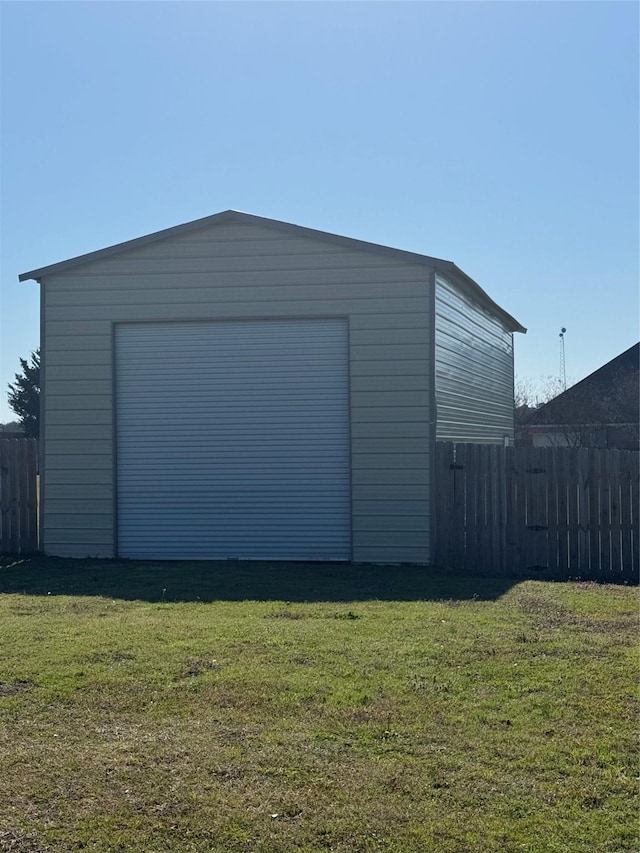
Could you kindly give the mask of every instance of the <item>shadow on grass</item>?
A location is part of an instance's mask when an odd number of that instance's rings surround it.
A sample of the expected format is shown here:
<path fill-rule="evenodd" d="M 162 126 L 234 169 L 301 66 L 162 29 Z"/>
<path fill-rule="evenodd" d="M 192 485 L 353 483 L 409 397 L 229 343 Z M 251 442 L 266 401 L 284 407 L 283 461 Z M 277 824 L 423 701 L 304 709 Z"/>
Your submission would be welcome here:
<path fill-rule="evenodd" d="M 361 564 L 221 561 L 157 562 L 153 561 L 69 559 L 48 557 L 10 557 L 0 556 L 0 593 L 52 595 L 102 596 L 127 600 L 162 601 L 208 601 L 276 600 L 300 602 L 385 600 L 390 601 L 497 599 L 521 579 L 506 578 L 469 577 L 445 572 L 434 567 L 365 565 Z"/>

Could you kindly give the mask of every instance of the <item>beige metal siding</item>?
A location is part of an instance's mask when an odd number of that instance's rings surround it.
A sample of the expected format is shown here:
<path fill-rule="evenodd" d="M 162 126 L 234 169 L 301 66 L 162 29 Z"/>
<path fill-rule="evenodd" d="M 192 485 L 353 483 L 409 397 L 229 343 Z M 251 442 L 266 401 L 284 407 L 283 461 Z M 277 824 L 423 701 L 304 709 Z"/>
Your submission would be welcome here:
<path fill-rule="evenodd" d="M 512 440 L 514 432 L 513 388 L 513 336 L 496 316 L 491 315 L 441 276 L 436 276 L 435 313 L 435 379 L 437 410 L 437 440 L 444 441 L 486 443 L 503 443 L 505 436 Z"/>
<path fill-rule="evenodd" d="M 430 558 L 429 517 L 430 478 L 429 433 L 432 368 L 429 314 L 433 305 L 428 266 L 281 232 L 251 223 L 225 223 L 178 235 L 43 278 L 46 295 L 47 384 L 44 415 L 48 441 L 45 476 L 48 490 L 43 523 L 44 548 L 51 554 L 110 556 L 114 553 L 113 397 L 112 378 L 113 362 L 112 325 L 119 322 L 348 317 L 351 341 L 349 370 L 351 394 L 353 559 L 357 561 L 428 562 Z M 68 507 L 85 504 L 88 512 L 75 514 Z"/>

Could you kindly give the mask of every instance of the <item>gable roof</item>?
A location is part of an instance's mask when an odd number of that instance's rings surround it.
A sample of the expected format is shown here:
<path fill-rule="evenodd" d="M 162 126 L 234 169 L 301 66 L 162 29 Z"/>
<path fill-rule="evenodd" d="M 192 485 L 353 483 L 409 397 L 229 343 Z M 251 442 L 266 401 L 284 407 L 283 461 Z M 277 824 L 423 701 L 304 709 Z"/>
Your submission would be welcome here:
<path fill-rule="evenodd" d="M 144 245 L 201 229 L 212 225 L 233 222 L 258 225 L 276 229 L 287 233 L 321 240 L 353 249 L 358 249 L 401 259 L 430 267 L 452 279 L 466 291 L 470 297 L 501 319 L 508 331 L 525 333 L 526 329 L 516 320 L 496 303 L 489 296 L 477 283 L 452 262 L 408 251 L 402 250 L 268 218 L 233 210 L 228 210 L 195 220 L 50 265 L 19 274 L 19 282 L 33 279 L 39 282 L 46 276 L 57 274 L 90 262 L 128 251 Z"/>
<path fill-rule="evenodd" d="M 640 416 L 639 384 L 640 380 L 640 341 L 574 385 L 534 411 L 526 420 L 526 426 L 535 425 L 597 424 L 601 425 L 618 423 L 637 424 Z"/>

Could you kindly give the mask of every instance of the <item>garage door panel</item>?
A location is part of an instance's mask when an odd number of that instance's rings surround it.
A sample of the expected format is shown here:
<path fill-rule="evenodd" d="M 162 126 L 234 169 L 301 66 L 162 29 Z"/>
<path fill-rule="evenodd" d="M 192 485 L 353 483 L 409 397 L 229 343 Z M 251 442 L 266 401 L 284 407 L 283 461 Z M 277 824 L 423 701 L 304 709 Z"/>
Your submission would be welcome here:
<path fill-rule="evenodd" d="M 126 324 L 116 327 L 116 368 L 119 553 L 123 556 L 145 558 L 349 559 L 351 551 L 348 362 L 347 326 L 344 320 Z"/>

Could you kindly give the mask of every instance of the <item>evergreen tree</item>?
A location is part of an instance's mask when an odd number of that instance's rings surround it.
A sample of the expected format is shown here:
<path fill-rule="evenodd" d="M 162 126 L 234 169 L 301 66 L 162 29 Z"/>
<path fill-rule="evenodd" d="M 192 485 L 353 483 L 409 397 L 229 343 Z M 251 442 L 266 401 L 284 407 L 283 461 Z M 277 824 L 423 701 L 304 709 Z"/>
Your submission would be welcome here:
<path fill-rule="evenodd" d="M 40 380 L 40 352 L 38 348 L 36 351 L 32 352 L 30 362 L 21 358 L 20 361 L 22 372 L 15 375 L 15 382 L 9 384 L 8 402 L 12 410 L 17 414 L 27 436 L 39 438 Z"/>

